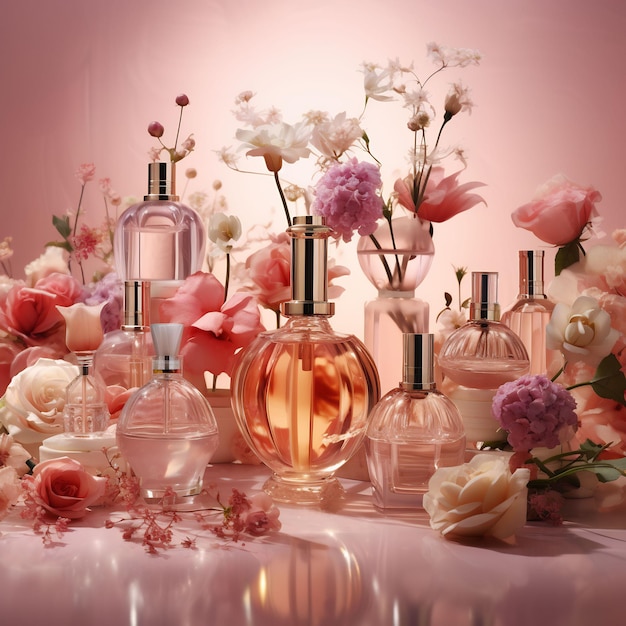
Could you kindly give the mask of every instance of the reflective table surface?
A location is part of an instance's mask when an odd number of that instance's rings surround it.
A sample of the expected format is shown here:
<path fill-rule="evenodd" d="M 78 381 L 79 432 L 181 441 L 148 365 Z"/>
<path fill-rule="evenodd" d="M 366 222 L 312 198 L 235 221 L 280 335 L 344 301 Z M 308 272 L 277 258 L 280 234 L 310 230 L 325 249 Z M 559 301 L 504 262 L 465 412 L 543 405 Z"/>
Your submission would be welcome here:
<path fill-rule="evenodd" d="M 83 520 L 73 523 L 59 543 L 47 548 L 15 509 L 0 524 L 0 624 L 7 625 L 156 626 L 160 625 L 305 626 L 361 625 L 366 626 L 616 626 L 626 624 L 626 504 L 600 512 L 597 498 L 567 501 L 567 522 L 559 528 L 539 523 L 527 524 L 513 544 L 491 541 L 464 544 L 447 541 L 430 529 L 426 514 L 383 515 L 372 507 L 369 483 L 342 479 L 347 495 L 342 509 L 332 512 L 280 504 L 282 531 L 239 543 L 225 542 L 205 533 L 197 539 L 196 549 L 177 547 L 150 556 L 139 542 L 126 542 L 119 529 L 103 527 L 112 510 L 96 509 Z M 259 490 L 269 473 L 264 467 L 226 464 L 208 467 L 205 482 L 216 483 L 224 495 L 234 486 L 250 495 Z M 177 537 L 193 536 L 199 527 L 191 521 L 178 524 Z"/>

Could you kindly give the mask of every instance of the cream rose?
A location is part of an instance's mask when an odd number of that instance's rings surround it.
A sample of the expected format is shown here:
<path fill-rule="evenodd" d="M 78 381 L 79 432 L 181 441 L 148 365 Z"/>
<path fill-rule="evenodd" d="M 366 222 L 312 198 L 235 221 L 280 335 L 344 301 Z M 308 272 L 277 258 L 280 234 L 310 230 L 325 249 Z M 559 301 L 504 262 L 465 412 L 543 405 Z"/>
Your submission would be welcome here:
<path fill-rule="evenodd" d="M 514 536 L 525 525 L 527 504 L 527 485 L 530 475 L 529 469 L 521 468 L 511 474 L 506 456 L 494 454 L 478 454 L 471 461 L 460 466 L 439 468 L 429 481 L 429 489 L 423 499 L 423 505 L 430 517 L 430 526 L 447 538 L 458 539 L 466 537 L 487 536 L 504 539 Z"/>
<path fill-rule="evenodd" d="M 5 393 L 0 411 L 0 421 L 16 441 L 27 446 L 38 444 L 49 436 L 63 432 L 63 416 L 66 389 L 69 384 L 79 373 L 78 367 L 63 360 L 42 358 L 13 377 Z M 36 450 L 28 449 L 32 454 Z"/>
<path fill-rule="evenodd" d="M 611 327 L 611 318 L 609 314 L 600 308 L 598 301 L 594 298 L 587 296 L 581 296 L 575 300 L 571 307 L 564 303 L 558 303 L 555 307 L 549 323 L 546 328 L 546 345 L 548 349 L 562 351 L 567 361 L 581 361 L 595 367 L 610 353 L 619 336 L 619 332 Z"/>
<path fill-rule="evenodd" d="M 0 520 L 4 518 L 11 507 L 16 503 L 21 492 L 21 484 L 16 471 L 13 467 L 0 467 Z"/>

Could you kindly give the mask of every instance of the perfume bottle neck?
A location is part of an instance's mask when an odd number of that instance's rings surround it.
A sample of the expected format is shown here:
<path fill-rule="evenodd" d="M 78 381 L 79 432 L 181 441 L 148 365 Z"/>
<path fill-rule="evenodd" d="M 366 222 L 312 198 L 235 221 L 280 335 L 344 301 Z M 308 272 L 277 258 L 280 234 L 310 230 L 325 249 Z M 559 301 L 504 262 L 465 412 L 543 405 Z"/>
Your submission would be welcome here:
<path fill-rule="evenodd" d="M 544 250 L 523 250 L 519 252 L 519 299 L 526 299 L 532 298 L 536 299 L 546 299 L 547 297 L 544 292 Z"/>

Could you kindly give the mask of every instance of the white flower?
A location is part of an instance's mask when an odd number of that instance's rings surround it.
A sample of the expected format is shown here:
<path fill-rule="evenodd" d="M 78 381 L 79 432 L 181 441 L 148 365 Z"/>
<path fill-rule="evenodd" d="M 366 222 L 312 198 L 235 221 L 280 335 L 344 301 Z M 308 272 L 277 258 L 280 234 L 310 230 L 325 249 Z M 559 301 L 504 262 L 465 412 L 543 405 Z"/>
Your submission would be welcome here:
<path fill-rule="evenodd" d="M 23 476 L 29 469 L 27 462 L 31 457 L 30 453 L 25 450 L 20 444 L 14 441 L 12 435 L 0 434 L 0 466 L 7 466 L 11 467 L 17 472 L 18 476 Z"/>
<path fill-rule="evenodd" d="M 326 120 L 315 125 L 311 137 L 311 143 L 316 148 L 325 156 L 332 159 L 340 157 L 344 153 L 352 147 L 355 142 L 363 136 L 363 131 L 360 126 L 357 118 L 347 118 L 344 111 L 331 120 Z"/>
<path fill-rule="evenodd" d="M 308 157 L 310 153 L 308 146 L 310 135 L 310 127 L 304 123 L 298 123 L 293 126 L 280 121 L 280 123 L 266 124 L 259 126 L 252 130 L 238 129 L 235 137 L 251 148 L 246 152 L 246 156 L 263 156 L 269 171 L 276 172 L 281 169 L 283 160 L 289 163 L 295 163 L 298 159 Z"/>
<path fill-rule="evenodd" d="M 451 117 L 466 109 L 470 114 L 473 103 L 470 97 L 468 88 L 464 87 L 460 81 L 452 84 L 451 88 L 445 100 L 445 110 Z"/>
<path fill-rule="evenodd" d="M 561 302 L 556 305 L 546 330 L 546 347 L 551 350 L 560 350 L 564 355 L 567 361 L 582 361 L 593 367 L 597 366 L 603 358 L 610 353 L 619 336 L 619 332 L 611 327 L 611 319 L 608 313 L 601 309 L 597 300 L 588 296 L 581 296 L 574 301 L 571 307 Z"/>
<path fill-rule="evenodd" d="M 471 461 L 460 466 L 439 468 L 429 481 L 429 490 L 424 496 L 423 505 L 430 517 L 430 524 L 432 528 L 441 532 L 444 537 L 457 539 L 467 537 L 490 536 L 505 540 L 513 536 L 525 525 L 527 504 L 527 485 L 530 475 L 529 469 L 519 468 L 512 475 L 509 469 L 507 456 L 492 454 L 477 454 Z"/>
<path fill-rule="evenodd" d="M 13 467 L 0 467 L 0 520 L 4 518 L 8 512 L 11 506 L 17 503 L 18 498 L 22 491 L 21 484 L 16 471 Z"/>
<path fill-rule="evenodd" d="M 4 405 L 0 410 L 0 420 L 16 441 L 23 444 L 39 443 L 49 436 L 63 432 L 63 412 L 65 405 L 67 385 L 79 375 L 79 368 L 66 361 L 42 358 L 13 377 L 6 390 L 3 400 Z"/>
<path fill-rule="evenodd" d="M 464 48 L 456 48 L 441 46 L 435 43 L 429 43 L 427 47 L 428 55 L 437 63 L 443 66 L 455 67 L 465 67 L 471 64 L 478 65 L 482 57 L 481 53 L 477 50 Z"/>
<path fill-rule="evenodd" d="M 367 98 L 380 101 L 390 101 L 394 99 L 392 96 L 384 95 L 393 88 L 392 75 L 389 69 L 382 69 L 376 65 L 363 63 L 364 79 L 364 90 Z"/>
<path fill-rule="evenodd" d="M 220 248 L 224 252 L 229 253 L 232 249 L 233 243 L 241 237 L 242 231 L 241 223 L 238 217 L 220 212 L 211 215 L 209 222 L 208 236 L 210 240 Z"/>
<path fill-rule="evenodd" d="M 47 276 L 52 273 L 60 273 L 69 274 L 66 252 L 62 248 L 55 246 L 48 246 L 43 254 L 31 262 L 25 267 L 26 283 L 28 287 L 32 287 L 36 284 L 38 280 Z"/>

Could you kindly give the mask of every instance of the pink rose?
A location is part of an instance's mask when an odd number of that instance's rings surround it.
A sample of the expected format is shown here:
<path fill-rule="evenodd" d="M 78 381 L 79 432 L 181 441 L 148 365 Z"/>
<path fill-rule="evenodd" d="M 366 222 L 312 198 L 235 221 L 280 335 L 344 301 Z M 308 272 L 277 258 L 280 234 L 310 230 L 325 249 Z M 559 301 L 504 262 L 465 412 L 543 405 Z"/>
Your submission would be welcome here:
<path fill-rule="evenodd" d="M 14 360 L 21 351 L 21 348 L 15 343 L 6 339 L 2 339 L 0 342 L 0 397 L 3 396 L 7 386 L 12 378 L 11 369 Z"/>
<path fill-rule="evenodd" d="M 106 395 L 105 397 L 111 420 L 115 420 L 120 416 L 121 412 L 130 396 L 137 390 L 137 387 L 132 387 L 128 389 L 119 385 L 109 385 L 106 389 Z"/>
<path fill-rule="evenodd" d="M 516 209 L 511 216 L 515 225 L 530 231 L 543 241 L 556 246 L 563 246 L 580 238 L 584 230 L 598 214 L 595 204 L 601 200 L 601 194 L 592 187 L 582 187 L 570 181 L 561 174 L 553 178 L 542 187 L 532 201 Z"/>
<path fill-rule="evenodd" d="M 83 289 L 79 281 L 69 274 L 54 272 L 36 281 L 35 288 L 51 293 L 57 297 L 55 304 L 67 307 L 79 301 L 83 293 Z"/>
<path fill-rule="evenodd" d="M 29 338 L 44 337 L 51 334 L 62 325 L 62 317 L 55 307 L 57 298 L 55 294 L 42 290 L 16 285 L 9 292 L 3 306 L 0 310 L 0 324 L 16 334 Z"/>
<path fill-rule="evenodd" d="M 458 214 L 471 208 L 484 200 L 480 195 L 467 193 L 473 189 L 484 185 L 484 183 L 474 182 L 459 184 L 457 179 L 462 170 L 445 177 L 445 171 L 443 167 L 432 167 L 423 199 L 419 205 L 417 212 L 420 219 L 438 223 L 446 221 Z M 415 205 L 412 194 L 412 179 L 398 179 L 394 186 L 399 203 L 409 210 L 415 212 Z"/>
<path fill-rule="evenodd" d="M 80 462 L 67 457 L 62 457 L 45 461 L 36 465 L 33 471 L 32 482 L 29 489 L 36 503 L 52 514 L 61 517 L 72 519 L 82 518 L 86 513 L 88 508 L 104 496 L 107 478 L 94 476 L 88 473 Z"/>

